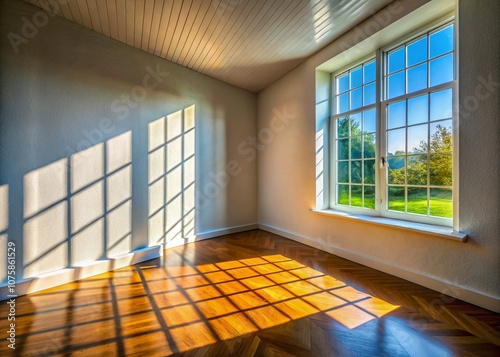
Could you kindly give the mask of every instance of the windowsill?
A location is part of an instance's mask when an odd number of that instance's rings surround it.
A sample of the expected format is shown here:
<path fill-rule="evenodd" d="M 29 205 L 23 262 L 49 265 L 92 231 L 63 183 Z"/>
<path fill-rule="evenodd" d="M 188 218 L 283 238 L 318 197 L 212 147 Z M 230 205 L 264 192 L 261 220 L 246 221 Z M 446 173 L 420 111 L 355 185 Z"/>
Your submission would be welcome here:
<path fill-rule="evenodd" d="M 440 226 L 406 221 L 389 218 L 372 216 L 353 214 L 327 209 L 321 210 L 311 209 L 311 212 L 313 212 L 325 215 L 356 220 L 358 221 L 391 227 L 404 230 L 427 234 L 462 242 L 466 242 L 468 235 L 462 232 L 456 231 L 449 227 Z"/>

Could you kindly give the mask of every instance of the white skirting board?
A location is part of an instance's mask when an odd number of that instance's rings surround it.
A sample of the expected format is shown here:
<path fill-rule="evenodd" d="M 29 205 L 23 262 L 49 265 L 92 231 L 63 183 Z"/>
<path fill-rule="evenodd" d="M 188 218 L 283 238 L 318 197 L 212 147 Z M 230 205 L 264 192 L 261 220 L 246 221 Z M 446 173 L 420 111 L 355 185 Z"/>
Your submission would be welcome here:
<path fill-rule="evenodd" d="M 401 278 L 441 293 L 498 313 L 500 313 L 500 299 L 496 297 L 491 296 L 462 287 L 431 277 L 396 266 L 391 265 L 368 256 L 351 251 L 306 237 L 295 234 L 291 232 L 267 225 L 259 224 L 259 229 L 279 235 L 332 254 L 386 273 Z M 441 302 L 446 305 L 446 297 L 444 297 Z"/>
<path fill-rule="evenodd" d="M 253 223 L 251 224 L 243 225 L 220 229 L 198 233 L 192 237 L 190 237 L 183 239 L 175 239 L 163 245 L 164 249 L 167 249 L 186 244 L 204 240 L 230 234 L 242 232 L 252 230 L 258 229 L 258 223 Z"/>
<path fill-rule="evenodd" d="M 159 245 L 136 250 L 123 255 L 108 259 L 90 262 L 84 265 L 71 267 L 44 274 L 21 281 L 16 282 L 15 289 L 15 296 L 10 293 L 7 285 L 0 286 L 0 301 L 16 297 L 50 288 L 110 271 L 160 257 L 163 253 L 163 247 Z M 197 241 L 234 233 L 257 229 L 259 224 L 255 223 L 253 224 L 245 225 L 205 232 L 197 234 L 193 241 Z"/>

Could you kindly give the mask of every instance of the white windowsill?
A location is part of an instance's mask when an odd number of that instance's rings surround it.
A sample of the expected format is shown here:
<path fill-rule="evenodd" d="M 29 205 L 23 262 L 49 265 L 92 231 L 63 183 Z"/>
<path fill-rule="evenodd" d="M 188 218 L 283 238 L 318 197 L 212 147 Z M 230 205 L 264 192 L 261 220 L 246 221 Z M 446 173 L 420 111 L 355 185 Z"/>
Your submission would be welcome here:
<path fill-rule="evenodd" d="M 466 242 L 468 235 L 462 232 L 456 231 L 449 227 L 418 223 L 382 217 L 353 214 L 328 209 L 322 210 L 311 209 L 311 212 L 313 212 L 325 215 L 357 220 L 363 222 L 392 227 L 405 230 L 417 232 L 454 240 L 462 242 Z"/>

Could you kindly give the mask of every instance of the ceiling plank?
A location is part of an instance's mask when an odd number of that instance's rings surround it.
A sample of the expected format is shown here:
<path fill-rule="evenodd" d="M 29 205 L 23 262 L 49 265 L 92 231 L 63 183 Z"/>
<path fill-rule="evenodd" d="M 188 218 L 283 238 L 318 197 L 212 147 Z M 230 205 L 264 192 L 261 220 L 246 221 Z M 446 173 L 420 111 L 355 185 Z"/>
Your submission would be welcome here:
<path fill-rule="evenodd" d="M 74 21 L 69 5 L 67 1 L 62 1 L 64 2 L 58 2 L 58 3 L 62 16 L 67 19 L 71 21 Z"/>
<path fill-rule="evenodd" d="M 163 9 L 165 2 L 164 0 L 155 0 L 153 10 L 153 15 L 151 23 L 151 27 L 150 34 L 148 42 L 148 47 L 147 51 L 154 54 L 156 47 L 156 42 L 160 27 L 160 23 L 163 19 L 162 20 Z"/>
<path fill-rule="evenodd" d="M 172 8 L 175 0 L 167 0 L 163 6 L 163 10 L 161 16 L 161 20 L 159 26 L 158 33 L 156 37 L 156 41 L 154 45 L 154 54 L 160 57 L 163 44 L 165 40 L 165 35 L 170 21 L 172 21 L 171 16 Z"/>
<path fill-rule="evenodd" d="M 257 24 L 255 20 L 259 13 L 265 14 L 275 1 L 271 2 L 268 0 L 256 0 L 254 4 L 249 13 L 244 17 L 242 25 L 243 31 L 248 31 L 250 34 Z M 206 46 L 203 51 L 204 55 L 200 56 L 200 60 L 193 65 L 193 69 L 197 70 L 201 67 L 203 62 L 208 55 L 213 53 L 210 51 L 215 51 L 214 45 L 216 44 L 216 41 L 211 41 L 207 43 L 211 45 L 207 48 Z M 220 19 L 224 19 L 224 21 L 219 21 L 215 30 L 213 34 L 214 38 L 218 38 L 224 26 L 226 16 L 231 17 L 232 13 L 227 14 L 224 12 Z"/>
<path fill-rule="evenodd" d="M 243 21 L 254 8 L 249 3 L 237 2 L 235 3 L 229 3 L 223 13 L 217 12 L 217 16 L 230 15 L 230 18 L 224 24 L 221 35 L 222 40 L 217 41 L 216 48 L 205 59 L 202 66 L 200 67 L 200 71 L 204 71 L 211 62 L 211 64 L 206 73 L 214 67 L 216 67 L 216 63 L 211 59 L 215 57 L 220 58 L 222 52 L 226 47 L 228 42 L 233 38 L 239 38 L 240 34 L 237 32 L 242 28 Z"/>
<path fill-rule="evenodd" d="M 134 1 L 126 1 L 126 40 L 128 45 L 134 46 L 135 40 L 135 5 Z"/>
<path fill-rule="evenodd" d="M 135 3 L 135 19 L 134 30 L 135 28 L 134 37 L 134 46 L 138 48 L 142 48 L 142 34 L 143 28 L 144 14 L 144 10 L 145 4 L 144 0 L 136 0 Z"/>
<path fill-rule="evenodd" d="M 84 26 L 85 26 L 90 29 L 94 30 L 90 16 L 86 0 L 76 0 Z"/>
<path fill-rule="evenodd" d="M 153 14 L 154 0 L 146 0 L 145 2 L 143 23 L 142 34 L 141 48 L 143 51 L 147 51 L 149 47 L 149 41 L 151 29 L 151 24 L 153 16 Z"/>
<path fill-rule="evenodd" d="M 115 0 L 116 2 L 116 14 L 117 20 L 118 34 L 118 40 L 124 43 L 127 43 L 127 24 L 126 9 L 126 5 L 125 0 Z"/>
<path fill-rule="evenodd" d="M 197 13 L 187 37 L 185 39 L 176 55 L 177 60 L 176 63 L 184 63 L 185 60 L 194 42 L 196 41 L 198 34 L 203 27 L 206 18 L 209 12 L 208 10 L 212 3 L 211 1 L 203 1 L 198 9 L 198 13 Z"/>
<path fill-rule="evenodd" d="M 178 41 L 176 41 L 170 60 L 177 63 L 181 54 L 183 48 L 192 30 L 194 24 L 198 18 L 198 14 L 202 8 L 202 3 L 199 1 L 193 1 L 190 8 L 189 13 L 185 22 L 181 33 Z"/>
<path fill-rule="evenodd" d="M 213 7 L 214 2 L 212 2 L 208 8 L 207 13 L 198 31 L 197 32 L 197 36 L 189 46 L 188 52 L 186 55 L 185 59 L 180 62 L 184 67 L 191 68 L 192 64 L 198 56 L 200 52 L 200 46 L 203 46 L 205 39 L 207 33 L 211 27 L 213 21 L 216 21 L 216 13 L 214 5 Z M 214 1 L 220 1 L 216 0 Z"/>
<path fill-rule="evenodd" d="M 72 15 L 73 19 L 74 22 L 80 25 L 83 25 L 83 21 L 79 10 L 78 5 L 76 2 L 76 0 L 69 0 L 68 3 L 67 3 Z"/>
<path fill-rule="evenodd" d="M 171 11 L 167 28 L 165 32 L 163 43 L 161 44 L 161 48 L 160 57 L 166 58 L 168 53 L 169 48 L 172 42 L 173 35 L 178 22 L 179 17 L 182 5 L 182 1 L 174 1 L 173 6 Z"/>
<path fill-rule="evenodd" d="M 272 61 L 283 61 L 283 57 L 279 56 L 283 46 L 288 40 L 297 41 L 301 40 L 294 35 L 297 27 L 303 25 L 305 22 L 312 14 L 313 9 L 322 4 L 321 1 L 316 0 L 316 3 L 304 3 L 305 6 L 299 8 L 294 11 L 289 13 L 287 18 L 279 30 L 273 33 L 266 39 L 262 41 L 260 47 L 248 56 L 242 58 L 241 67 L 246 68 L 253 72 L 253 68 L 260 63 L 264 63 Z M 230 75 L 233 80 L 237 80 L 241 77 L 246 75 L 245 71 L 236 70 L 229 68 L 231 74 Z"/>
<path fill-rule="evenodd" d="M 118 26 L 117 12 L 116 5 L 116 0 L 107 0 L 106 3 L 107 7 L 106 5 L 108 16 L 108 20 L 110 28 L 110 36 L 115 39 L 119 41 Z"/>
<path fill-rule="evenodd" d="M 166 52 L 166 60 L 172 60 L 173 54 L 178 43 L 183 30 L 188 18 L 192 5 L 192 0 L 183 0 L 181 8 L 178 16 L 177 16 L 175 28 L 170 39 L 168 48 Z"/>
<path fill-rule="evenodd" d="M 111 37 L 110 27 L 108 15 L 107 4 L 105 1 L 99 0 L 96 3 L 101 24 L 102 33 L 107 36 Z"/>
<path fill-rule="evenodd" d="M 246 89 L 258 92 L 346 31 L 389 4 L 394 0 L 184 0 L 23 0 L 26 2 L 63 17 L 94 31 L 173 62 Z"/>
<path fill-rule="evenodd" d="M 101 22 L 99 16 L 99 11 L 96 2 L 96 0 L 87 0 L 87 8 L 89 12 L 90 18 L 92 23 L 92 27 L 96 32 L 103 33 Z"/>
<path fill-rule="evenodd" d="M 228 45 L 228 53 L 219 65 L 219 67 L 212 73 L 216 73 L 219 75 L 224 76 L 224 74 L 231 70 L 238 70 L 238 68 L 227 66 L 227 63 L 236 56 L 236 58 L 244 58 L 239 57 L 242 51 L 249 53 L 254 53 L 261 48 L 263 41 L 270 37 L 274 32 L 283 22 L 284 18 L 288 13 L 287 11 L 296 11 L 301 10 L 299 6 L 302 0 L 296 0 L 294 1 L 282 2 L 282 6 L 277 10 L 265 25 L 253 36 L 246 35 L 244 39 L 239 38 Z M 238 64 L 242 61 L 238 60 Z"/>

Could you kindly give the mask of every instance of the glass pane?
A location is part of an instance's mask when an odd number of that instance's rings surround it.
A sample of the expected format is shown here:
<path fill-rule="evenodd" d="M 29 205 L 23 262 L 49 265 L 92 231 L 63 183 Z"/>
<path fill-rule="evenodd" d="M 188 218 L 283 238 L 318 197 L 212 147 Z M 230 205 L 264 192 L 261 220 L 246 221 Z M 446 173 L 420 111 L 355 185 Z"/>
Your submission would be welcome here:
<path fill-rule="evenodd" d="M 375 209 L 375 187 L 373 186 L 364 186 L 364 207 L 366 208 Z"/>
<path fill-rule="evenodd" d="M 375 182 L 375 160 L 365 160 L 364 163 L 364 183 L 367 184 L 374 184 Z"/>
<path fill-rule="evenodd" d="M 346 72 L 346 74 L 337 77 L 337 93 L 339 94 L 344 92 L 348 90 L 349 88 L 349 76 Z"/>
<path fill-rule="evenodd" d="M 445 28 L 441 30 L 430 35 L 430 58 L 433 58 L 442 54 L 452 51 L 454 46 L 454 42 L 453 25 Z"/>
<path fill-rule="evenodd" d="M 445 154 L 432 154 L 430 158 L 429 168 L 430 174 L 430 184 L 433 186 L 452 186 L 452 153 L 447 153 Z"/>
<path fill-rule="evenodd" d="M 344 160 L 349 159 L 349 139 L 341 139 L 343 140 L 338 140 L 338 146 L 337 159 L 340 160 Z"/>
<path fill-rule="evenodd" d="M 406 126 L 406 102 L 404 99 L 403 101 L 397 102 L 388 106 L 388 128 L 390 129 L 398 127 Z"/>
<path fill-rule="evenodd" d="M 376 95 L 376 90 L 375 83 L 371 83 L 363 87 L 363 105 L 370 105 L 375 103 Z"/>
<path fill-rule="evenodd" d="M 399 70 L 401 70 L 406 67 L 405 66 L 405 51 L 404 47 L 400 48 L 400 49 L 393 52 L 389 53 L 388 58 L 388 73 L 390 74 Z"/>
<path fill-rule="evenodd" d="M 410 93 L 423 89 L 427 87 L 427 63 L 426 63 L 410 68 L 407 72 L 407 84 L 408 88 L 407 92 Z"/>
<path fill-rule="evenodd" d="M 442 119 L 451 118 L 453 113 L 452 90 L 451 88 L 442 91 L 431 93 L 430 98 L 430 103 L 431 107 L 430 114 L 430 121 Z"/>
<path fill-rule="evenodd" d="M 428 149 L 427 141 L 428 139 L 428 124 L 419 125 L 408 127 L 408 154 L 417 153 L 426 153 Z"/>
<path fill-rule="evenodd" d="M 349 136 L 349 118 L 347 117 L 343 117 L 345 118 L 341 118 L 337 119 L 337 137 L 340 138 L 346 137 Z"/>
<path fill-rule="evenodd" d="M 388 208 L 389 210 L 405 212 L 405 192 L 404 188 L 398 187 L 389 187 L 388 190 Z"/>
<path fill-rule="evenodd" d="M 434 152 L 451 152 L 453 143 L 452 139 L 452 120 L 446 120 L 431 124 L 431 141 L 430 150 Z"/>
<path fill-rule="evenodd" d="M 454 78 L 454 72 L 453 53 L 448 55 L 444 56 L 430 62 L 430 85 L 433 86 L 452 81 Z"/>
<path fill-rule="evenodd" d="M 349 93 L 345 93 L 337 97 L 337 112 L 338 114 L 349 111 Z"/>
<path fill-rule="evenodd" d="M 427 155 L 411 155 L 413 156 L 408 156 L 407 161 L 407 185 L 427 185 L 428 172 L 427 161 Z"/>
<path fill-rule="evenodd" d="M 337 202 L 339 204 L 349 205 L 349 185 L 338 185 L 338 189 Z"/>
<path fill-rule="evenodd" d="M 362 176 L 361 165 L 361 161 L 351 161 L 351 183 L 362 183 Z"/>
<path fill-rule="evenodd" d="M 451 189 L 430 189 L 430 215 L 439 217 L 452 218 L 453 214 L 453 210 L 452 191 Z"/>
<path fill-rule="evenodd" d="M 351 94 L 351 110 L 359 108 L 362 106 L 362 88 L 358 88 L 350 92 Z"/>
<path fill-rule="evenodd" d="M 353 206 L 362 207 L 362 186 L 357 186 L 353 185 L 352 187 L 351 185 L 351 205 Z"/>
<path fill-rule="evenodd" d="M 406 151 L 406 131 L 403 127 L 403 129 L 392 130 L 388 132 L 388 156 L 404 155 Z"/>
<path fill-rule="evenodd" d="M 416 124 L 420 123 L 427 122 L 428 116 L 428 95 L 424 95 L 418 97 L 412 98 L 408 100 L 408 125 Z"/>
<path fill-rule="evenodd" d="M 341 161 L 343 162 L 338 162 L 337 171 L 337 182 L 342 183 L 349 183 L 349 162 L 347 161 Z"/>
<path fill-rule="evenodd" d="M 351 71 L 350 74 L 350 82 L 351 80 L 350 87 L 351 89 L 356 87 L 361 86 L 362 82 L 362 67 L 360 67 L 356 69 Z"/>
<path fill-rule="evenodd" d="M 388 77 L 388 99 L 394 98 L 401 95 L 405 94 L 405 75 L 404 71 Z"/>
<path fill-rule="evenodd" d="M 375 139 L 376 141 L 376 136 L 373 132 L 373 134 L 368 134 L 363 136 L 364 138 L 364 151 L 363 149 L 364 158 L 375 158 L 375 150 L 376 146 Z"/>
<path fill-rule="evenodd" d="M 373 61 L 369 63 L 364 65 L 363 69 L 364 73 L 364 78 L 363 83 L 365 84 L 369 82 L 375 81 L 376 74 L 376 70 L 375 61 Z"/>
<path fill-rule="evenodd" d="M 405 157 L 396 157 L 394 158 L 388 158 L 388 183 L 390 184 L 405 185 Z"/>
<path fill-rule="evenodd" d="M 363 118 L 364 122 L 363 123 L 363 131 L 366 132 L 376 132 L 376 113 L 375 109 L 371 109 L 373 110 L 365 111 L 363 114 Z"/>
<path fill-rule="evenodd" d="M 351 159 L 361 159 L 362 157 L 362 137 L 360 136 L 356 136 L 351 138 Z"/>
<path fill-rule="evenodd" d="M 352 114 L 350 118 L 351 123 L 350 132 L 350 136 L 354 136 L 359 135 L 362 133 L 361 128 L 362 113 L 355 113 L 357 114 Z"/>
<path fill-rule="evenodd" d="M 428 211 L 427 188 L 416 188 L 408 187 L 407 206 L 407 213 L 413 213 L 418 214 L 427 215 Z"/>
<path fill-rule="evenodd" d="M 407 67 L 412 66 L 419 63 L 427 60 L 427 36 L 407 46 Z"/>

